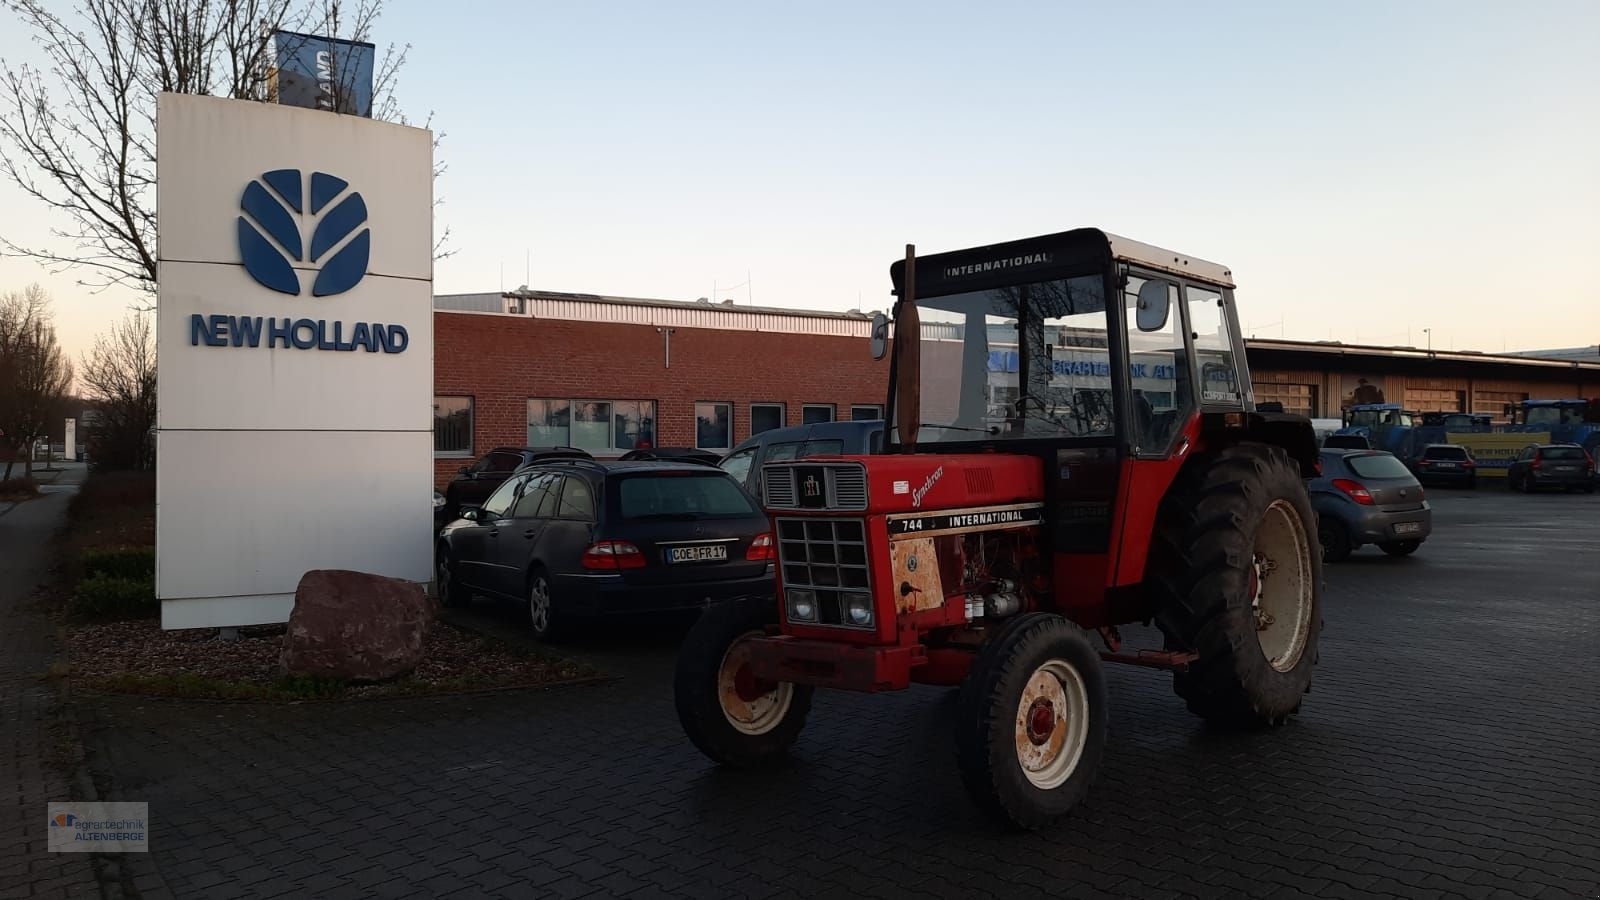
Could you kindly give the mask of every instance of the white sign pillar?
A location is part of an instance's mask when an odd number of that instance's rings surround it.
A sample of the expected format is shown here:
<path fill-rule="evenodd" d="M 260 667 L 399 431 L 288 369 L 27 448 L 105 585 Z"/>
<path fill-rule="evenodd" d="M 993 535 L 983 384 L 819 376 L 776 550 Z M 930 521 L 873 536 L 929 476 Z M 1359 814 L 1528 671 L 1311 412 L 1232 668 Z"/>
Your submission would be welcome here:
<path fill-rule="evenodd" d="M 342 568 L 425 582 L 431 574 L 432 398 L 432 135 L 425 130 L 319 111 L 199 96 L 162 94 L 158 114 L 159 297 L 158 306 L 157 588 L 164 628 L 225 627 L 287 621 L 299 578 L 309 569 Z"/>
<path fill-rule="evenodd" d="M 67 462 L 76 461 L 76 420 L 72 418 L 66 418 L 64 425 L 64 435 L 63 458 Z"/>

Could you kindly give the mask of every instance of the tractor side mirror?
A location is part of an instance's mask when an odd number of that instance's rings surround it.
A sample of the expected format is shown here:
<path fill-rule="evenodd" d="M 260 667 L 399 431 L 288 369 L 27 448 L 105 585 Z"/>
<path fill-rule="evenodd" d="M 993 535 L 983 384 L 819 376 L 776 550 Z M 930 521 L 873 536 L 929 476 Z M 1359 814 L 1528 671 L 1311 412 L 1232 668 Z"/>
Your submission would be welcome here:
<path fill-rule="evenodd" d="M 1171 307 L 1170 294 L 1172 283 L 1164 280 L 1146 280 L 1137 293 L 1136 325 L 1140 332 L 1157 332 L 1165 329 L 1169 320 Z"/>
<path fill-rule="evenodd" d="M 889 318 L 882 312 L 876 312 L 872 320 L 870 341 L 871 355 L 874 360 L 881 360 L 888 354 L 888 332 Z"/>

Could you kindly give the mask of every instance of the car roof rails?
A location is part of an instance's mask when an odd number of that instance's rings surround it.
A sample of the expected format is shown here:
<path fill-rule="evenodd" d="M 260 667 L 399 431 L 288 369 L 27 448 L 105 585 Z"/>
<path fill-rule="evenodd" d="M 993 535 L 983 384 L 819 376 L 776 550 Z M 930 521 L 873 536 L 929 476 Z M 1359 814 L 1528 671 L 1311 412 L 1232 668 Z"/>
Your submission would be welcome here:
<path fill-rule="evenodd" d="M 608 471 L 608 466 L 588 456 L 582 457 L 559 457 L 536 459 L 519 468 L 518 471 L 539 467 L 548 467 L 565 466 L 576 467 L 580 466 L 603 472 Z"/>

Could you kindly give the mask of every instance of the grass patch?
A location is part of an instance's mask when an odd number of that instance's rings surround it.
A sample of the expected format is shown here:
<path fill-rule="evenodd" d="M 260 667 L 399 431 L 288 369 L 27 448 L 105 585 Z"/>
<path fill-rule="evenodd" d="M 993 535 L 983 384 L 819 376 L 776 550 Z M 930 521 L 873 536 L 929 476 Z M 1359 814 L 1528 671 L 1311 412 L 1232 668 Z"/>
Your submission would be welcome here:
<path fill-rule="evenodd" d="M 87 620 L 119 620 L 152 618 L 160 613 L 160 605 L 154 593 L 153 577 L 138 578 L 96 573 L 83 578 L 77 583 L 68 606 L 69 613 L 76 618 Z"/>

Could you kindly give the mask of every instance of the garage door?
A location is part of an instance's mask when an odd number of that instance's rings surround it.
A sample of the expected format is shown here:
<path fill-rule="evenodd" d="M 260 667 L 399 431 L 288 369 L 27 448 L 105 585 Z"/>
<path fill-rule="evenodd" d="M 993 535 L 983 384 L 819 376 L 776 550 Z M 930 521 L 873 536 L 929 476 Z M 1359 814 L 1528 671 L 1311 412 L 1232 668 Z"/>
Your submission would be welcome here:
<path fill-rule="evenodd" d="M 1496 423 L 1504 423 L 1510 421 L 1505 413 L 1505 406 L 1515 406 L 1528 399 L 1530 395 L 1526 392 L 1488 391 L 1478 391 L 1474 393 L 1473 412 L 1490 414 Z"/>
<path fill-rule="evenodd" d="M 1256 404 L 1271 402 L 1281 403 L 1284 411 L 1311 417 L 1316 415 L 1317 386 L 1310 384 L 1267 382 L 1253 382 Z"/>
<path fill-rule="evenodd" d="M 1464 392 L 1457 390 L 1425 389 L 1409 389 L 1405 391 L 1405 409 L 1416 412 L 1464 412 Z"/>

